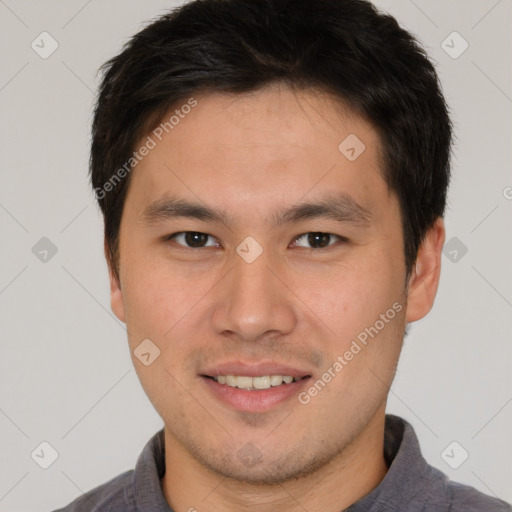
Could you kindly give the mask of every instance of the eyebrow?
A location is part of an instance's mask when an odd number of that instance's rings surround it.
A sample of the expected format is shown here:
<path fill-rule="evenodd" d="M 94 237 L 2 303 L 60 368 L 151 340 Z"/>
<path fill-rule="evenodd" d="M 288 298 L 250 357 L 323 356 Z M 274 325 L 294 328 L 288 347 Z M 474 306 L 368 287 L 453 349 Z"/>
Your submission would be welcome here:
<path fill-rule="evenodd" d="M 319 201 L 296 204 L 285 210 L 278 212 L 274 212 L 271 216 L 275 226 L 307 220 L 322 218 L 329 219 L 339 222 L 367 226 L 373 219 L 370 210 L 358 203 L 349 195 L 342 193 L 325 197 Z M 149 226 L 176 218 L 183 217 L 209 222 L 222 223 L 229 226 L 234 218 L 222 209 L 216 209 L 200 203 L 193 202 L 177 197 L 166 197 L 155 201 L 146 207 L 141 216 L 141 220 L 144 225 Z"/>

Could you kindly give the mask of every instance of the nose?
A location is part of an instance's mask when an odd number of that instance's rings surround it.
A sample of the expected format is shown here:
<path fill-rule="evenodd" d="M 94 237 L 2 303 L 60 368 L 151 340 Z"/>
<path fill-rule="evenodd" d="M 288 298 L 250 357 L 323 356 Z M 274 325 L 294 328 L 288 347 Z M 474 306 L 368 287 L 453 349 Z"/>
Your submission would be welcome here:
<path fill-rule="evenodd" d="M 296 312 L 294 308 L 293 294 L 287 286 L 283 267 L 269 261 L 265 250 L 258 258 L 250 263 L 246 262 L 236 254 L 234 266 L 220 285 L 212 318 L 212 325 L 217 334 L 230 337 L 242 341 L 253 341 L 290 334 L 294 330 L 297 320 Z"/>

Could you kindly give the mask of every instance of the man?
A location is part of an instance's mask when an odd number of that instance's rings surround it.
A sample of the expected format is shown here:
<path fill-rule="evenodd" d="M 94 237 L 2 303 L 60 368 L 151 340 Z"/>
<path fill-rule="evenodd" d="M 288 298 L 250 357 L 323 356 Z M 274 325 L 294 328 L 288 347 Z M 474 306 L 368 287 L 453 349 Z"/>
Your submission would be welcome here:
<path fill-rule="evenodd" d="M 85 494 L 62 511 L 343 511 L 511 511 L 506 503 L 451 481 L 423 460 L 412 427 L 399 417 L 385 415 L 386 398 L 395 373 L 407 323 L 423 318 L 431 309 L 439 282 L 441 253 L 445 236 L 443 217 L 449 174 L 451 126 L 434 68 L 412 36 L 364 0 L 196 0 L 160 18 L 133 37 L 121 53 L 107 63 L 94 118 L 91 157 L 91 180 L 105 219 L 105 251 L 110 271 L 112 310 L 126 324 L 132 358 L 143 387 L 166 426 L 148 442 L 134 469 Z"/>

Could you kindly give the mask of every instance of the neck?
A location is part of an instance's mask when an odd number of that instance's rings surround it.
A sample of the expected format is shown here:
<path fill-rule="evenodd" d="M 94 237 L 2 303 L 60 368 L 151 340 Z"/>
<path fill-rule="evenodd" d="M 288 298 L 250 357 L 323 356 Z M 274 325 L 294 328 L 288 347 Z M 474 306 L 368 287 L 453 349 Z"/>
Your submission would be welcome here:
<path fill-rule="evenodd" d="M 379 410 L 366 427 L 339 455 L 328 464 L 306 477 L 271 486 L 253 484 L 232 480 L 217 474 L 205 467 L 190 455 L 165 427 L 165 447 L 166 473 L 161 482 L 165 498 L 175 512 L 199 512 L 206 510 L 213 512 L 235 512 L 245 508 L 255 512 L 272 510 L 276 512 L 297 512 L 310 511 L 337 512 L 348 507 L 373 490 L 383 479 L 387 471 L 383 453 L 384 431 L 384 410 Z"/>

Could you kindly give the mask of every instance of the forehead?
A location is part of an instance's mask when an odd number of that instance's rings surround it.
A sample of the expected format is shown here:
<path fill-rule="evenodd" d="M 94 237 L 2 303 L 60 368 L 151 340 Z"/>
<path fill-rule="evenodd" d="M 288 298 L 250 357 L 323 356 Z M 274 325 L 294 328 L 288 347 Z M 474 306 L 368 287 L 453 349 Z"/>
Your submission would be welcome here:
<path fill-rule="evenodd" d="M 335 190 L 352 194 L 357 201 L 364 203 L 370 193 L 388 192 L 382 176 L 381 141 L 372 125 L 353 112 L 337 98 L 313 89 L 293 91 L 287 87 L 274 85 L 254 92 L 241 94 L 206 94 L 186 98 L 167 112 L 159 125 L 143 138 L 139 145 L 150 138 L 155 145 L 132 172 L 129 196 L 134 196 L 141 204 L 181 192 L 183 196 L 197 199 L 208 198 L 221 203 L 238 204 L 242 209 L 247 201 L 258 202 L 262 209 L 271 202 L 294 203 L 306 196 L 311 199 L 323 192 Z"/>
<path fill-rule="evenodd" d="M 188 157 L 200 156 L 207 148 L 216 147 L 222 152 L 215 155 L 220 158 L 226 151 L 233 155 L 237 148 L 253 149 L 260 147 L 263 153 L 267 147 L 272 146 L 272 153 L 291 156 L 312 147 L 329 149 L 328 154 L 334 149 L 338 158 L 339 144 L 350 134 L 358 136 L 360 140 L 365 139 L 365 146 L 370 149 L 370 154 L 377 150 L 380 156 L 380 139 L 373 126 L 336 97 L 316 89 L 295 90 L 281 84 L 274 84 L 261 89 L 243 94 L 211 93 L 192 97 L 196 107 L 188 108 L 191 98 L 184 99 L 167 112 L 152 134 L 164 139 L 175 147 L 186 139 L 187 149 L 194 148 L 200 152 L 187 155 Z"/>

